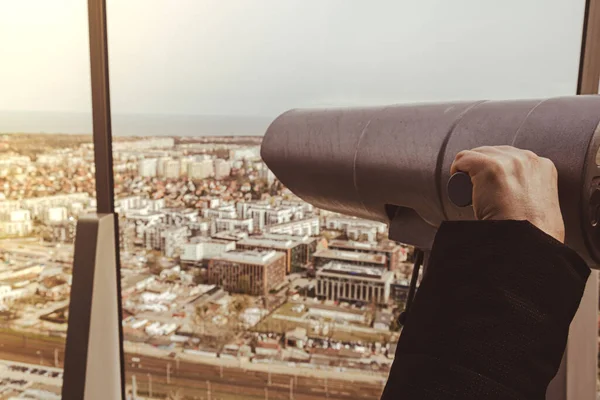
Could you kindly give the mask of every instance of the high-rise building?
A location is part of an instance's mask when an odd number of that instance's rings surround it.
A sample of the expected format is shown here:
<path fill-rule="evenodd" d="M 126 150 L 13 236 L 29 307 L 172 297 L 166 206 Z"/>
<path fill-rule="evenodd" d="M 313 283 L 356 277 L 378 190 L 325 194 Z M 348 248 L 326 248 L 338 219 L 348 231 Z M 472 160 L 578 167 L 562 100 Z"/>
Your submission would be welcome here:
<path fill-rule="evenodd" d="M 232 160 L 255 160 L 260 159 L 260 146 L 254 146 L 252 147 L 247 147 L 235 149 L 230 150 L 229 158 Z"/>
<path fill-rule="evenodd" d="M 293 236 L 285 236 L 270 235 L 266 236 L 253 236 L 240 240 L 237 244 L 237 248 L 249 250 L 274 250 L 285 254 L 286 273 L 288 273 L 300 271 L 307 268 L 312 256 L 307 251 L 309 244 L 317 241 L 313 238 Z"/>
<path fill-rule="evenodd" d="M 141 159 L 138 164 L 138 174 L 142 177 L 157 177 L 157 170 L 158 162 L 156 158 L 150 159 Z"/>
<path fill-rule="evenodd" d="M 214 161 L 214 170 L 215 178 L 217 179 L 221 179 L 226 178 L 230 176 L 231 168 L 229 161 L 222 159 L 217 159 L 215 160 Z"/>
<path fill-rule="evenodd" d="M 217 218 L 215 221 L 216 232 L 229 231 L 239 230 L 250 233 L 254 231 L 254 224 L 252 219 L 225 218 Z"/>
<path fill-rule="evenodd" d="M 168 257 L 174 257 L 180 255 L 181 251 L 189 236 L 189 229 L 184 226 L 179 227 L 162 227 L 160 235 L 160 250 Z"/>
<path fill-rule="evenodd" d="M 202 210 L 202 214 L 204 218 L 237 218 L 236 208 L 232 205 L 225 205 L 215 208 L 206 208 Z"/>
<path fill-rule="evenodd" d="M 317 239 L 308 235 L 293 235 L 281 234 L 263 233 L 260 237 L 268 239 L 279 240 L 291 240 L 295 243 L 299 244 L 299 251 L 292 254 L 292 260 L 291 262 L 292 272 L 296 272 L 310 266 L 313 262 L 313 254 L 315 253 L 318 243 Z"/>
<path fill-rule="evenodd" d="M 191 208 L 163 208 L 161 211 L 164 213 L 166 218 L 165 221 L 167 225 L 176 226 L 187 226 L 195 222 L 198 222 L 198 210 Z"/>
<path fill-rule="evenodd" d="M 189 176 L 189 165 L 195 161 L 194 157 L 189 156 L 187 157 L 182 157 L 180 160 L 180 170 L 181 176 Z"/>
<path fill-rule="evenodd" d="M 376 268 L 367 268 L 345 263 L 335 262 L 330 262 L 317 272 L 317 283 L 316 292 L 318 297 L 336 301 L 341 301 L 358 302 L 383 304 L 387 303 L 390 297 L 390 286 L 393 281 L 393 273 L 389 271 Z"/>
<path fill-rule="evenodd" d="M 147 138 L 143 140 L 135 140 L 119 142 L 114 142 L 112 145 L 114 151 L 126 151 L 133 150 L 140 151 L 138 150 L 156 149 L 163 148 L 168 149 L 173 148 L 175 143 L 173 138 Z"/>
<path fill-rule="evenodd" d="M 218 256 L 226 252 L 236 250 L 236 243 L 232 241 L 223 240 L 200 237 L 195 237 L 190 239 L 189 243 L 184 244 L 182 249 L 181 260 L 185 262 L 196 262 L 204 260 L 208 260 Z"/>
<path fill-rule="evenodd" d="M 27 236 L 33 231 L 33 224 L 30 211 L 25 209 L 16 209 L 0 215 L 0 236 Z"/>
<path fill-rule="evenodd" d="M 231 251 L 216 257 L 210 260 L 208 270 L 208 283 L 221 286 L 228 291 L 263 296 L 267 295 L 269 291 L 276 288 L 285 281 L 285 254 L 273 251 L 262 252 L 258 251 Z"/>
<path fill-rule="evenodd" d="M 164 177 L 170 179 L 175 179 L 180 177 L 180 162 L 177 160 L 170 160 L 165 163 L 164 168 Z"/>
<path fill-rule="evenodd" d="M 273 184 L 276 178 L 273 172 L 263 163 L 261 169 L 259 173 L 260 178 L 266 180 L 269 185 Z"/>
<path fill-rule="evenodd" d="M 89 197 L 88 193 L 73 193 L 69 194 L 65 194 L 48 196 L 25 199 L 21 201 L 22 208 L 31 211 L 31 218 L 36 218 L 43 219 L 45 213 L 48 208 L 62 206 L 70 208 L 75 204 L 81 204 L 87 207 L 95 208 L 96 204 L 95 199 Z"/>
<path fill-rule="evenodd" d="M 293 235 L 305 235 L 314 236 L 319 234 L 320 230 L 319 218 L 316 216 L 303 219 L 267 226 L 265 228 L 265 232 L 270 233 L 284 234 Z"/>
<path fill-rule="evenodd" d="M 214 176 L 214 166 L 212 160 L 208 159 L 204 159 L 206 160 L 194 161 L 188 165 L 188 175 L 190 179 L 194 179 L 198 180 L 205 179 L 209 177 Z"/>
<path fill-rule="evenodd" d="M 162 177 L 165 173 L 165 167 L 167 163 L 167 162 L 171 161 L 171 158 L 169 157 L 160 157 L 157 162 L 157 175 Z"/>
<path fill-rule="evenodd" d="M 268 205 L 257 204 L 253 204 L 246 212 L 247 217 L 253 219 L 254 225 L 259 231 L 263 231 L 265 226 L 268 224 L 267 219 L 267 214 L 269 210 L 270 206 Z"/>

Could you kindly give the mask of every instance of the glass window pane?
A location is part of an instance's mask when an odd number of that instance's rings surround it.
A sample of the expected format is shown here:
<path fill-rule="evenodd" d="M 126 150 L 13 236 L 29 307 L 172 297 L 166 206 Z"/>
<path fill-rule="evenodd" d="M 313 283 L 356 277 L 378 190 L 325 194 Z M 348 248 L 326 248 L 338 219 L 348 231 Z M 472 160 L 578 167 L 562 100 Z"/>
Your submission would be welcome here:
<path fill-rule="evenodd" d="M 78 217 L 95 211 L 95 189 L 91 119 L 87 10 L 85 2 L 77 1 L 52 2 L 27 0 L 20 2 L 4 2 L 0 7 L 0 58 L 2 66 L 0 76 L 0 190 L 0 361 L 0 397 L 51 398 L 42 392 L 50 392 L 60 396 L 72 271 L 75 230 Z"/>
<path fill-rule="evenodd" d="M 577 80 L 584 1 L 548 0 L 513 0 L 493 3 L 474 0 L 381 1 L 377 2 L 268 0 L 254 1 L 178 1 L 177 6 L 159 0 L 108 1 L 112 107 L 113 111 L 116 207 L 120 215 L 121 255 L 127 383 L 130 391 L 134 375 L 139 396 L 163 396 L 179 394 L 191 398 L 289 398 L 290 394 L 306 399 L 378 398 L 388 375 L 400 329 L 394 318 L 403 308 L 412 266 L 412 248 L 387 240 L 387 226 L 314 209 L 283 187 L 260 159 L 261 136 L 271 121 L 285 110 L 300 107 L 360 106 L 429 101 L 532 98 L 575 94 Z M 337 265 L 354 272 L 372 268 L 392 272 L 393 280 L 375 283 L 335 272 Z"/>

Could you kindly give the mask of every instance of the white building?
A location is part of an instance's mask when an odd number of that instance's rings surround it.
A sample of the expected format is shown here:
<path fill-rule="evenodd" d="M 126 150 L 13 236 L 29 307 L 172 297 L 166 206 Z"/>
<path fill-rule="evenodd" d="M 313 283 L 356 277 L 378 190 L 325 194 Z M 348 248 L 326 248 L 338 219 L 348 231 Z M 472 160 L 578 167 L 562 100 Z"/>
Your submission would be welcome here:
<path fill-rule="evenodd" d="M 62 222 L 68 219 L 68 211 L 66 207 L 51 207 L 46 210 L 46 217 L 45 219 L 46 223 L 51 223 Z"/>
<path fill-rule="evenodd" d="M 188 165 L 188 178 L 193 179 L 199 180 L 214 176 L 215 172 L 214 171 L 214 166 L 212 160 L 208 159 L 203 160 L 195 161 Z"/>
<path fill-rule="evenodd" d="M 194 223 L 198 222 L 199 217 L 197 209 L 187 208 L 165 208 L 161 212 L 165 214 L 166 218 L 165 220 L 166 224 L 173 226 L 187 226 Z"/>
<path fill-rule="evenodd" d="M 13 289 L 10 285 L 4 284 L 0 284 L 0 305 L 4 306 L 10 304 L 15 300 L 28 294 L 26 288 L 21 288 Z"/>
<path fill-rule="evenodd" d="M 0 236 L 17 237 L 27 236 L 33 231 L 33 222 L 31 218 L 31 214 L 29 210 L 19 209 L 6 213 L 0 221 Z"/>
<path fill-rule="evenodd" d="M 159 157 L 157 163 L 157 175 L 160 176 L 164 176 L 165 172 L 165 167 L 167 162 L 172 160 L 171 159 L 170 157 Z"/>
<path fill-rule="evenodd" d="M 148 138 L 141 140 L 136 140 L 120 142 L 115 142 L 112 144 L 113 148 L 113 151 L 129 151 L 133 150 L 135 151 L 152 149 L 167 148 L 165 149 L 173 148 L 175 143 L 173 138 Z"/>
<path fill-rule="evenodd" d="M 314 236 L 319 234 L 320 230 L 319 218 L 315 216 L 304 219 L 291 221 L 289 222 L 273 225 L 265 227 L 265 233 L 274 233 L 292 235 L 297 235 L 304 236 L 302 235 Z"/>
<path fill-rule="evenodd" d="M 133 196 L 128 196 L 119 198 L 115 200 L 115 208 L 121 213 L 127 211 L 131 209 L 136 209 L 142 207 L 143 203 L 141 196 L 137 195 Z"/>
<path fill-rule="evenodd" d="M 177 160 L 170 160 L 165 163 L 164 168 L 164 177 L 170 179 L 174 179 L 179 178 L 181 174 L 180 167 L 180 162 Z"/>
<path fill-rule="evenodd" d="M 158 162 L 156 158 L 152 158 L 150 159 L 143 159 L 139 161 L 138 166 L 138 174 L 142 177 L 157 177 L 157 170 Z"/>
<path fill-rule="evenodd" d="M 181 157 L 180 160 L 180 171 L 182 176 L 187 176 L 189 173 L 189 165 L 195 161 L 195 158 L 192 156 L 188 156 L 186 157 Z"/>
<path fill-rule="evenodd" d="M 62 154 L 48 153 L 44 154 L 42 154 L 38 156 L 36 160 L 36 164 L 41 165 L 53 166 L 57 166 L 64 163 L 66 155 Z"/>
<path fill-rule="evenodd" d="M 141 213 L 133 212 L 129 212 L 125 214 L 125 224 L 135 227 L 135 237 L 140 238 L 144 238 L 148 229 L 161 223 L 166 219 L 166 215 L 161 212 L 153 212 Z M 156 248 L 157 246 L 152 245 L 150 248 Z M 157 242 L 152 241 L 153 244 Z"/>
<path fill-rule="evenodd" d="M 265 165 L 267 164 L 263 164 L 262 168 L 260 171 L 259 175 L 261 179 L 265 179 L 269 185 L 273 184 L 276 178 L 274 173 Z"/>
<path fill-rule="evenodd" d="M 246 232 L 254 232 L 254 224 L 252 219 L 224 218 L 217 218 L 215 221 L 216 232 L 240 230 Z"/>
<path fill-rule="evenodd" d="M 202 216 L 205 218 L 237 218 L 236 208 L 232 205 L 226 205 L 216 208 L 207 208 L 202 210 Z"/>
<path fill-rule="evenodd" d="M 21 205 L 20 201 L 0 201 L 0 215 L 5 214 L 21 209 Z"/>
<path fill-rule="evenodd" d="M 229 177 L 231 170 L 231 166 L 229 162 L 229 161 L 222 159 L 216 159 L 214 162 L 214 170 L 215 178 L 217 179 L 221 179 Z"/>
<path fill-rule="evenodd" d="M 189 236 L 189 229 L 184 226 L 179 227 L 171 227 L 161 230 L 160 238 L 161 240 L 161 251 L 168 257 L 174 257 L 180 255 L 183 245 L 186 243 Z"/>
<path fill-rule="evenodd" d="M 378 231 L 377 227 L 370 225 L 352 225 L 347 227 L 346 232 L 347 237 L 351 240 L 357 241 L 376 242 L 377 238 Z"/>
<path fill-rule="evenodd" d="M 45 213 L 48 208 L 62 206 L 71 209 L 74 204 L 83 205 L 86 207 L 96 208 L 96 200 L 89 197 L 88 193 L 73 193 L 71 194 L 66 194 L 40 197 L 25 199 L 20 202 L 22 209 L 30 210 L 32 219 L 38 218 L 42 220 L 45 216 Z"/>
<path fill-rule="evenodd" d="M 210 259 L 228 251 L 236 250 L 236 243 L 232 241 L 213 239 L 201 237 L 195 237 L 190 240 L 190 242 L 183 245 L 181 257 L 181 261 L 195 262 Z"/>
<path fill-rule="evenodd" d="M 142 237 L 144 245 L 147 250 L 160 250 L 161 246 L 161 238 L 162 226 L 157 224 L 152 224 L 147 226 L 140 230 L 142 234 Z"/>
<path fill-rule="evenodd" d="M 390 286 L 394 278 L 393 272 L 375 268 L 364 267 L 355 265 L 332 261 L 324 266 L 317 273 L 317 281 L 316 292 L 318 297 L 336 301 L 345 301 L 384 304 L 388 302 L 390 294 Z"/>
<path fill-rule="evenodd" d="M 190 230 L 192 236 L 198 236 L 207 237 L 211 235 L 212 231 L 212 227 L 213 225 L 211 221 L 207 220 L 199 220 L 196 222 L 190 223 L 187 225 Z"/>
<path fill-rule="evenodd" d="M 260 159 L 260 146 L 255 146 L 251 147 L 248 147 L 230 150 L 230 160 L 253 160 Z"/>
<path fill-rule="evenodd" d="M 267 211 L 267 225 L 273 225 L 286 223 L 292 221 L 292 219 L 302 219 L 303 215 L 302 211 L 291 207 L 279 207 Z"/>
<path fill-rule="evenodd" d="M 8 168 L 18 166 L 26 167 L 30 165 L 31 161 L 30 157 L 13 154 L 8 155 L 0 155 L 0 168 Z"/>
<path fill-rule="evenodd" d="M 21 210 L 17 210 L 11 211 L 8 215 L 8 221 L 13 222 L 21 222 L 30 221 L 31 219 L 31 214 L 29 210 L 19 209 Z"/>
<path fill-rule="evenodd" d="M 150 211 L 158 211 L 162 210 L 165 206 L 165 200 L 166 199 L 163 198 L 159 199 L 145 199 L 145 204 L 147 204 Z"/>
<path fill-rule="evenodd" d="M 340 215 L 328 215 L 325 219 L 325 225 L 327 229 L 347 231 L 349 229 L 357 227 L 362 227 L 363 230 L 369 227 L 375 228 L 376 232 L 381 234 L 385 233 L 387 229 L 387 225 L 383 223 L 361 219 L 353 217 L 344 216 Z"/>

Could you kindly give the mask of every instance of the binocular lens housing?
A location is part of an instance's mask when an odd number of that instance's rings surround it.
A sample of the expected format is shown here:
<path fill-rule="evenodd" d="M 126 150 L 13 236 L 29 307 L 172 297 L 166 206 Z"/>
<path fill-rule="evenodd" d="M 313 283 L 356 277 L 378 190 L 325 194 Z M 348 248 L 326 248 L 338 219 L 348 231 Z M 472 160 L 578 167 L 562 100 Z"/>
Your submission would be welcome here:
<path fill-rule="evenodd" d="M 447 185 L 454 156 L 460 151 L 486 145 L 507 145 L 530 150 L 553 161 L 558 170 L 560 203 L 566 230 L 566 243 L 583 257 L 592 268 L 600 262 L 600 169 L 595 161 L 599 146 L 600 96 L 573 96 L 540 100 L 458 102 L 361 108 L 327 109 L 295 109 L 280 115 L 269 127 L 263 140 L 261 157 L 280 181 L 299 197 L 319 208 L 389 224 L 389 235 L 391 239 L 427 249 L 431 248 L 437 228 L 444 220 L 473 220 L 473 207 L 460 207 L 450 202 Z"/>

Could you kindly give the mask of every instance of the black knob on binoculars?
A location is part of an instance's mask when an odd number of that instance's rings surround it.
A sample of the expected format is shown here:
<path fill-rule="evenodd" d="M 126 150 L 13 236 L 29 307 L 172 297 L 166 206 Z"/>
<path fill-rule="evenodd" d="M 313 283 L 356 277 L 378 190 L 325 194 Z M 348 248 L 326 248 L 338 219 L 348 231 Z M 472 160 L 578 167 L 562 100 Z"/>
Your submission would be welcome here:
<path fill-rule="evenodd" d="M 447 185 L 448 195 L 452 203 L 458 207 L 466 207 L 472 205 L 472 199 L 473 185 L 470 176 L 463 172 L 455 172 L 450 178 Z"/>

